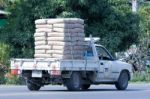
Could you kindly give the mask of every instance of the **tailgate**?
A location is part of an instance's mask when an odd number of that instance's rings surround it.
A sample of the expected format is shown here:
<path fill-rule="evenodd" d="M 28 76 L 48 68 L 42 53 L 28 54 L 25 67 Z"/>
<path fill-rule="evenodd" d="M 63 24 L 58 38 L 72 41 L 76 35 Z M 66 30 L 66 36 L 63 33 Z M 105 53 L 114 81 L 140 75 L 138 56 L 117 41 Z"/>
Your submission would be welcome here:
<path fill-rule="evenodd" d="M 15 69 L 24 70 L 51 70 L 55 69 L 56 70 L 60 70 L 60 65 L 58 64 L 60 64 L 58 60 L 54 60 L 50 59 L 49 60 L 39 59 L 11 59 L 11 70 Z"/>

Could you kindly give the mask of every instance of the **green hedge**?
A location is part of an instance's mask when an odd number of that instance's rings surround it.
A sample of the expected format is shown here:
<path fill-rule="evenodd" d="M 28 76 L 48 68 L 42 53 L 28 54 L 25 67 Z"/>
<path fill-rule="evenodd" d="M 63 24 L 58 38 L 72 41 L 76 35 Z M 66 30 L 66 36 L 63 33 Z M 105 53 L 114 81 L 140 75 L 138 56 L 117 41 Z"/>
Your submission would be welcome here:
<path fill-rule="evenodd" d="M 3 27 L 6 23 L 6 19 L 0 19 L 0 27 Z"/>

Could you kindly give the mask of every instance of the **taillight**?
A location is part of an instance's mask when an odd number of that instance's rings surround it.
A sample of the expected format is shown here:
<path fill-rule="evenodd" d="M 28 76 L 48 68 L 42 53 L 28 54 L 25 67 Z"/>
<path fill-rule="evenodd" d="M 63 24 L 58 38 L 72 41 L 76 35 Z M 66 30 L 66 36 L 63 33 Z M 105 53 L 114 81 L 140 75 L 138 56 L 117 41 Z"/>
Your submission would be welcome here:
<path fill-rule="evenodd" d="M 11 69 L 11 74 L 14 75 L 18 75 L 19 74 L 18 71 L 20 70 L 16 69 Z"/>
<path fill-rule="evenodd" d="M 13 66 L 15 67 L 15 69 L 11 69 L 11 74 L 14 75 L 19 75 L 21 72 L 18 67 L 18 65 Z"/>
<path fill-rule="evenodd" d="M 57 75 L 55 76 L 60 75 L 61 75 L 61 74 L 60 70 L 53 70 L 49 73 L 52 75 Z"/>
<path fill-rule="evenodd" d="M 49 73 L 51 74 L 49 75 L 57 75 L 55 76 L 60 75 L 61 75 L 61 71 L 59 70 L 57 70 L 56 65 L 51 65 L 52 69 Z"/>

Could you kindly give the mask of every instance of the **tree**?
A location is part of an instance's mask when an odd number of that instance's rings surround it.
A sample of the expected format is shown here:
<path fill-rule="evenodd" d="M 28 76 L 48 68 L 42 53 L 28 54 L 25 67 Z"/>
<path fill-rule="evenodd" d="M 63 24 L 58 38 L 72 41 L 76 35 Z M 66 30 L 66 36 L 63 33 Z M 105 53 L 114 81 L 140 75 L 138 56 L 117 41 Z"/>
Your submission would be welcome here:
<path fill-rule="evenodd" d="M 1 39 L 0 40 L 3 41 L 4 41 L 10 45 L 11 45 L 12 51 L 10 56 L 13 57 L 25 57 L 23 58 L 33 57 L 34 49 L 34 40 L 33 35 L 35 30 L 35 26 L 34 22 L 36 19 L 43 18 L 52 18 L 56 16 L 59 11 L 61 11 L 62 7 L 60 7 L 62 2 L 59 1 L 61 0 L 52 1 L 54 0 L 44 0 L 46 1 L 40 0 L 21 0 L 21 1 L 10 3 L 9 8 L 10 8 L 9 10 L 11 13 L 9 17 L 8 15 L 8 23 L 6 27 L 4 28 L 0 34 Z M 58 1 L 60 2 L 55 2 Z"/>
<path fill-rule="evenodd" d="M 20 0 L 20 1 L 11 3 L 9 5 L 11 14 L 8 18 L 8 24 L 0 33 L 0 40 L 5 42 L 10 45 L 12 49 L 11 51 L 12 51 L 10 56 L 13 57 L 25 57 L 23 58 L 33 57 L 34 49 L 34 40 L 33 36 L 35 28 L 34 22 L 36 19 L 43 18 L 69 17 L 76 17 L 81 18 L 85 20 L 85 33 L 88 37 L 90 33 L 94 36 L 100 37 L 101 39 L 100 43 L 104 45 L 112 51 L 110 52 L 121 51 L 126 49 L 133 43 L 137 43 L 138 39 L 138 29 L 139 31 L 138 24 L 138 16 L 131 13 L 131 10 L 126 0 L 72 0 Z"/>
<path fill-rule="evenodd" d="M 111 50 L 111 52 L 126 50 L 131 44 L 136 43 L 138 42 L 139 30 L 139 19 L 138 15 L 132 14 L 131 9 L 129 5 L 127 0 L 84 0 L 66 0 L 68 1 L 67 4 L 69 7 L 68 9 L 72 12 L 77 13 L 77 15 L 78 15 L 85 20 L 85 32 L 87 36 L 90 34 L 94 35 L 92 36 L 97 36 L 101 38 L 101 39 L 100 43 L 104 45 Z"/>

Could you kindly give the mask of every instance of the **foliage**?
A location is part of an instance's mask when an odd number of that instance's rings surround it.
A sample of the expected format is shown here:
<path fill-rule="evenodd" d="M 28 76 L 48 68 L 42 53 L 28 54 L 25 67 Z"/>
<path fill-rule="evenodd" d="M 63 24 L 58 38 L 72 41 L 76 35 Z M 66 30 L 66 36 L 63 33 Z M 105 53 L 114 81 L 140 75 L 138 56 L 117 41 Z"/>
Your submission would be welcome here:
<path fill-rule="evenodd" d="M 97 36 L 101 38 L 101 42 L 100 43 L 104 45 L 113 52 L 118 51 L 126 50 L 131 44 L 136 43 L 138 42 L 139 28 L 138 24 L 139 24 L 138 18 L 139 19 L 138 15 L 134 14 L 132 14 L 130 7 L 127 0 L 84 0 L 68 0 L 68 4 L 66 5 L 70 6 L 70 10 L 76 12 L 74 13 L 78 13 L 78 15 L 85 20 L 85 32 L 87 36 L 90 34 L 94 35 L 92 36 Z"/>
<path fill-rule="evenodd" d="M 141 6 L 139 13 L 141 18 L 140 26 L 141 28 L 141 33 L 142 31 L 141 35 L 141 39 L 143 36 L 143 38 L 147 37 L 146 38 L 148 37 L 149 39 L 150 35 L 150 5 L 145 5 Z"/>
<path fill-rule="evenodd" d="M 54 17 L 54 16 L 57 12 L 56 10 L 61 10 L 60 8 L 58 9 L 57 5 L 55 5 L 55 2 L 51 3 L 54 0 L 45 0 L 43 3 L 43 0 L 23 0 L 20 2 L 14 2 L 14 3 L 9 5 L 10 7 L 9 12 L 10 10 L 11 14 L 8 18 L 8 25 L 4 28 L 0 34 L 1 36 L 1 40 L 6 42 L 7 43 L 12 46 L 13 49 L 11 53 L 11 57 L 25 57 L 23 58 L 33 57 L 34 40 L 33 37 L 34 32 L 35 28 L 34 23 L 35 20 L 41 18 L 47 18 Z"/>
<path fill-rule="evenodd" d="M 133 78 L 131 81 L 132 82 L 144 82 L 142 81 L 146 82 L 150 82 L 150 68 L 145 68 L 145 70 L 143 71 L 134 73 Z"/>
<path fill-rule="evenodd" d="M 4 82 L 7 80 L 3 79 L 6 77 L 4 77 L 6 72 L 8 71 L 9 65 L 9 57 L 10 59 L 9 54 L 10 50 L 10 46 L 4 43 L 1 43 L 0 41 L 0 84 L 6 83 Z"/>
<path fill-rule="evenodd" d="M 138 29 L 139 31 L 138 22 L 138 16 L 131 13 L 130 7 L 129 6 L 126 0 L 72 0 L 22 0 L 19 2 L 15 2 L 9 5 L 11 14 L 8 18 L 8 25 L 4 28 L 2 33 L 0 33 L 1 39 L 2 40 L 11 45 L 13 49 L 11 53 L 11 57 L 22 57 L 26 58 L 33 57 L 34 51 L 34 41 L 33 36 L 35 28 L 34 23 L 35 20 L 41 18 L 45 18 L 66 17 L 77 17 L 81 18 L 85 20 L 85 32 L 87 37 L 90 34 L 94 35 L 92 36 L 97 36 L 101 38 L 101 42 L 100 43 L 104 45 L 112 51 L 112 52 L 124 50 L 128 48 L 132 43 L 137 43 L 138 41 Z"/>
<path fill-rule="evenodd" d="M 8 59 L 11 57 L 9 57 L 10 51 L 10 46 L 4 43 L 0 42 L 0 63 L 3 64 L 8 65 L 9 64 L 8 60 L 9 61 Z"/>
<path fill-rule="evenodd" d="M 12 84 L 17 85 L 25 85 L 26 83 L 24 78 L 17 76 L 15 76 L 8 74 L 9 76 L 8 75 L 5 79 L 6 84 L 8 85 Z"/>

